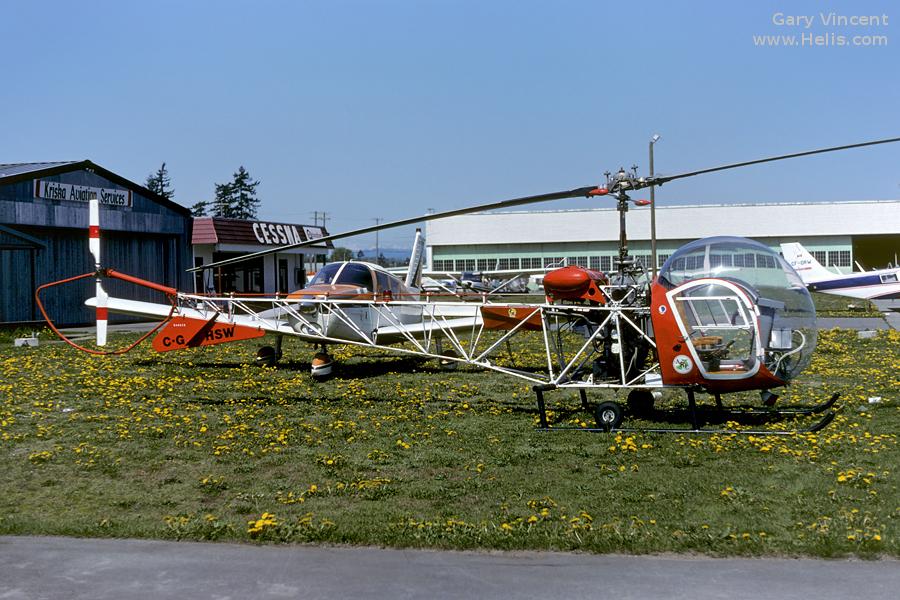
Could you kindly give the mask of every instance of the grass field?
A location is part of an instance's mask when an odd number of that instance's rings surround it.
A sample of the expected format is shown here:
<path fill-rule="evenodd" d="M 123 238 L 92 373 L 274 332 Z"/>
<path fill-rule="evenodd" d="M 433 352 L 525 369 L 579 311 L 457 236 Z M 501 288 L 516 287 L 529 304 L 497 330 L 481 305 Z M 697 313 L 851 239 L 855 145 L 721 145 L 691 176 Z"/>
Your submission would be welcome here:
<path fill-rule="evenodd" d="M 534 431 L 537 418 L 531 389 L 519 381 L 475 370 L 442 371 L 433 363 L 344 348 L 335 353 L 343 361 L 335 378 L 315 384 L 308 374 L 309 346 L 288 341 L 285 360 L 276 370 L 252 366 L 257 344 L 247 343 L 158 355 L 146 346 L 117 359 L 91 357 L 58 344 L 29 349 L 0 348 L 0 534 L 45 534 L 275 542 L 317 542 L 446 548 L 561 549 L 594 552 L 697 552 L 720 555 L 900 556 L 897 427 L 900 422 L 900 333 L 891 330 L 861 341 L 853 331 L 830 331 L 822 334 L 814 363 L 794 386 L 782 392 L 782 402 L 816 403 L 835 391 L 843 393 L 837 420 L 823 432 L 785 437 L 596 434 Z M 575 395 L 547 394 L 556 418 L 573 425 L 592 425 L 591 415 L 579 412 Z M 520 346 L 513 351 L 528 362 L 534 350 Z"/>
<path fill-rule="evenodd" d="M 882 315 L 875 304 L 869 300 L 816 292 L 812 292 L 812 295 L 818 316 L 827 317 L 879 317 Z"/>

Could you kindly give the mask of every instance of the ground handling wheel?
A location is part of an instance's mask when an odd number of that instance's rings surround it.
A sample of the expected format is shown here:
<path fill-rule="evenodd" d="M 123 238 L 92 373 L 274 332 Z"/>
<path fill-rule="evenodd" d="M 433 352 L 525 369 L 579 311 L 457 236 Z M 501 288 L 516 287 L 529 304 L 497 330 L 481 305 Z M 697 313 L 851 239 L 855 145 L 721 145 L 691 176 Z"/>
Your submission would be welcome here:
<path fill-rule="evenodd" d="M 454 350 L 447 350 L 441 353 L 442 358 L 438 359 L 439 368 L 444 371 L 455 371 L 459 365 L 458 360 L 452 360 L 458 356 Z"/>
<path fill-rule="evenodd" d="M 258 366 L 267 367 L 272 367 L 276 365 L 280 357 L 278 352 L 273 346 L 263 346 L 258 350 L 255 361 Z"/>
<path fill-rule="evenodd" d="M 612 401 L 606 401 L 598 404 L 595 409 L 595 417 L 598 428 L 607 431 L 618 428 L 622 421 L 623 417 L 623 411 L 622 407 L 619 403 Z"/>

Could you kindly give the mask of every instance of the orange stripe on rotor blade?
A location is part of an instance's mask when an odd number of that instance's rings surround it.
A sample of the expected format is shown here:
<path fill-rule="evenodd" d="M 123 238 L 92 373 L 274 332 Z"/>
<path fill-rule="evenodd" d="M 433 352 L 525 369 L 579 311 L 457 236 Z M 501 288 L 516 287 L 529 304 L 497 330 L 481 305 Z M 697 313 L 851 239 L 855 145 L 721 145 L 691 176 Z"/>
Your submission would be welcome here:
<path fill-rule="evenodd" d="M 108 320 L 108 309 L 105 307 L 96 307 L 96 320 Z"/>
<path fill-rule="evenodd" d="M 89 228 L 89 238 L 93 239 L 95 238 L 99 238 L 100 236 L 100 227 L 97 225 L 90 225 Z"/>

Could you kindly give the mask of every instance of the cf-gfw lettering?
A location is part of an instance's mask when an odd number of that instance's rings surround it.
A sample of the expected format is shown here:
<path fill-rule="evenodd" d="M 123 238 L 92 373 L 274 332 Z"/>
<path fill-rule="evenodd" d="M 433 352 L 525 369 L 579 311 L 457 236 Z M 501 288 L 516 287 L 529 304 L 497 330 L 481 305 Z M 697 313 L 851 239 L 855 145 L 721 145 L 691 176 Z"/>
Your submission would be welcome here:
<path fill-rule="evenodd" d="M 210 330 L 206 335 L 204 341 L 212 341 L 228 339 L 234 337 L 235 326 Z M 178 335 L 173 338 L 168 336 L 162 337 L 162 344 L 168 348 L 174 346 L 172 345 L 182 346 L 186 345 L 188 341 L 183 335 Z"/>

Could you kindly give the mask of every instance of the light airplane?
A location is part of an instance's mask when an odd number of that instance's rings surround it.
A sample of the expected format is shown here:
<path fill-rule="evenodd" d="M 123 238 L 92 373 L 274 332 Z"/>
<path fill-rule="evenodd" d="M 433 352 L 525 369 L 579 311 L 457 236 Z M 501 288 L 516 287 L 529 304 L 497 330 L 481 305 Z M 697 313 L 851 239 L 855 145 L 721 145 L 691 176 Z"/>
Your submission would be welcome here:
<path fill-rule="evenodd" d="M 285 334 L 322 346 L 311 361 L 311 374 L 317 378 L 331 375 L 333 360 L 326 350 L 328 344 L 354 342 L 384 346 L 405 342 L 427 340 L 443 353 L 442 338 L 431 340 L 436 330 L 442 336 L 461 329 L 469 330 L 482 324 L 479 308 L 460 303 L 423 303 L 420 288 L 425 239 L 417 230 L 409 268 L 404 279 L 378 265 L 360 261 L 333 262 L 322 267 L 304 288 L 270 302 L 271 308 L 257 310 L 267 302 L 258 298 L 241 298 L 183 294 L 173 289 L 159 290 L 187 301 L 173 310 L 173 305 L 130 300 L 106 296 L 101 283 L 97 283 L 98 295 L 86 301 L 86 305 L 121 314 L 172 320 L 158 333 L 153 342 L 154 349 L 160 352 L 211 345 L 260 337 L 268 333 L 276 334 L 276 347 L 265 346 L 258 351 L 257 363 L 273 366 L 281 357 L 281 341 Z M 91 225 L 91 251 L 98 266 L 100 261 L 98 211 L 91 208 Z M 104 339 L 106 327 L 98 322 L 98 346 Z"/>
<path fill-rule="evenodd" d="M 864 299 L 900 299 L 900 267 L 881 269 L 843 274 L 836 274 L 822 266 L 800 243 L 782 243 L 781 249 L 786 261 L 794 268 L 811 291 Z"/>
<path fill-rule="evenodd" d="M 645 206 L 645 200 L 632 200 L 630 193 L 686 177 L 785 159 L 900 141 L 894 138 L 770 157 L 667 176 L 638 177 L 636 169 L 608 174 L 605 183 L 424 215 L 289 245 L 205 265 L 190 271 L 219 267 L 302 246 L 452 216 L 575 197 L 613 197 L 619 214 L 619 252 L 611 275 L 572 265 L 550 271 L 543 277 L 544 302 L 492 302 L 487 294 L 475 302 L 439 302 L 418 288 L 423 240 L 419 238 L 404 282 L 374 264 L 350 262 L 327 265 L 308 286 L 285 297 L 210 297 L 187 293 L 100 267 L 99 223 L 91 221 L 91 247 L 97 271 L 39 287 L 36 293 L 38 305 L 51 327 L 56 330 L 39 299 L 46 288 L 89 277 L 97 279 L 97 295 L 87 302 L 97 307 L 98 347 L 105 343 L 107 311 L 162 317 L 153 345 L 159 351 L 204 346 L 274 334 L 277 340 L 290 335 L 322 347 L 312 363 L 314 375 L 324 375 L 331 371 L 331 359 L 324 350 L 331 344 L 350 344 L 492 370 L 533 384 L 541 428 L 550 428 L 543 393 L 553 390 L 577 390 L 584 409 L 588 409 L 587 390 L 626 392 L 630 413 L 656 415 L 653 404 L 659 389 L 681 390 L 687 395 L 690 428 L 650 428 L 643 431 L 780 435 L 797 431 L 768 429 L 716 429 L 703 427 L 694 395 L 701 390 L 715 397 L 717 416 L 735 420 L 825 413 L 816 423 L 801 431 L 817 431 L 831 422 L 837 394 L 817 405 L 773 408 L 777 396 L 769 390 L 790 384 L 810 362 L 816 343 L 815 309 L 809 292 L 796 272 L 777 252 L 746 238 L 716 237 L 692 241 L 674 252 L 653 279 L 628 249 L 625 218 L 631 204 Z M 163 292 L 171 304 L 155 304 L 108 297 L 101 286 L 103 278 L 115 278 Z M 620 430 L 625 408 L 619 401 L 605 400 L 593 406 L 598 431 Z M 721 401 L 722 394 L 758 390 L 765 407 L 726 408 Z M 539 346 L 542 365 L 518 363 L 509 343 L 514 337 Z M 274 363 L 281 354 L 277 348 L 262 348 L 259 362 Z"/>

